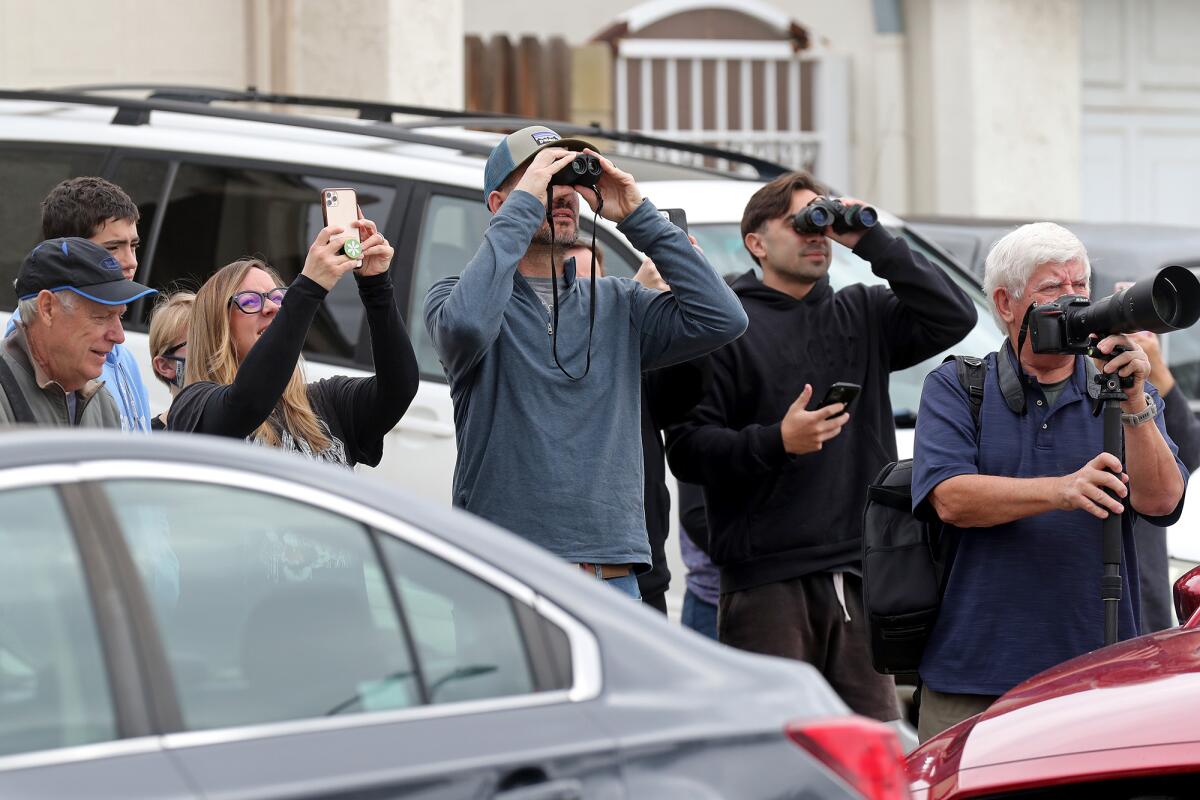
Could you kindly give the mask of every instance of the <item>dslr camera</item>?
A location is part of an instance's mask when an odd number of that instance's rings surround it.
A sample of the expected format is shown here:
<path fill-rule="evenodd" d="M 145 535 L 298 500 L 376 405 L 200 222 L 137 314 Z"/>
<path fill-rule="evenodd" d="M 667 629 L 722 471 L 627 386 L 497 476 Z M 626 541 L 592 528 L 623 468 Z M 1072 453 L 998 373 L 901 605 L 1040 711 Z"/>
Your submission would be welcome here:
<path fill-rule="evenodd" d="M 862 205 L 846 205 L 836 198 L 817 197 L 791 219 L 793 227 L 800 234 L 823 233 L 830 225 L 837 234 L 866 229 L 877 225 L 879 215 L 873 207 Z"/>
<path fill-rule="evenodd" d="M 1145 330 L 1156 333 L 1164 333 L 1189 327 L 1200 319 L 1200 283 L 1190 269 L 1180 266 L 1167 266 L 1154 275 L 1093 303 L 1086 298 L 1076 295 L 1063 295 L 1052 302 L 1031 306 L 1028 321 L 1030 342 L 1034 353 L 1096 355 L 1091 351 L 1092 338 Z"/>
<path fill-rule="evenodd" d="M 579 153 L 574 160 L 554 174 L 549 181 L 550 185 L 573 185 L 594 188 L 603 172 L 600 161 L 596 156 L 586 153 Z"/>

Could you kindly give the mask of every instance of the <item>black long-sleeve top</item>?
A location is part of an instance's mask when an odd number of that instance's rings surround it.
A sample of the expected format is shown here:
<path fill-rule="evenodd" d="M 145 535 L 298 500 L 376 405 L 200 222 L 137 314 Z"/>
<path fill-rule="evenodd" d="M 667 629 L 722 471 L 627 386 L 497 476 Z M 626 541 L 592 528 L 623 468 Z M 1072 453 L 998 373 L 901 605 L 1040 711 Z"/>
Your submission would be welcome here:
<path fill-rule="evenodd" d="M 949 276 L 878 226 L 867 233 L 854 249 L 889 286 L 852 285 L 834 292 L 827 277 L 818 281 L 801 301 L 767 287 L 750 272 L 733 283 L 751 322 L 744 336 L 710 355 L 711 385 L 684 422 L 667 430 L 668 464 L 679 480 L 703 485 L 709 526 L 708 553 L 721 569 L 722 591 L 735 591 L 829 569 L 856 565 L 860 558 L 862 510 L 867 486 L 885 463 L 896 459 L 895 427 L 888 389 L 890 373 L 916 364 L 959 342 L 977 322 L 974 304 Z M 863 391 L 849 408 L 850 422 L 819 451 L 795 457 L 784 450 L 780 422 L 807 382 L 813 387 L 813 408 L 833 382 L 857 382 Z"/>
<path fill-rule="evenodd" d="M 695 360 L 644 373 L 642 383 L 641 426 L 645 481 L 644 498 L 646 522 L 652 557 L 652 571 L 638 576 L 639 589 L 644 599 L 652 599 L 666 592 L 671 578 L 665 551 L 670 522 L 670 496 L 667 488 L 663 440 L 659 431 L 682 420 L 703 395 L 710 373 L 705 356 Z"/>
<path fill-rule="evenodd" d="M 394 299 L 394 292 L 389 272 L 364 278 L 355 277 L 370 329 L 375 375 L 364 379 L 339 376 L 310 383 L 307 387 L 309 400 L 317 416 L 329 430 L 332 445 L 323 453 L 311 453 L 305 442 L 298 442 L 287 430 L 281 430 L 281 447 L 350 466 L 360 463 L 376 466 L 382 458 L 383 439 L 411 404 L 420 380 L 416 358 Z M 302 274 L 291 283 L 279 312 L 243 360 L 232 384 L 222 385 L 206 381 L 187 385 L 174 400 L 168 415 L 168 430 L 247 438 L 273 413 L 294 371 L 308 331 L 328 291 Z"/>

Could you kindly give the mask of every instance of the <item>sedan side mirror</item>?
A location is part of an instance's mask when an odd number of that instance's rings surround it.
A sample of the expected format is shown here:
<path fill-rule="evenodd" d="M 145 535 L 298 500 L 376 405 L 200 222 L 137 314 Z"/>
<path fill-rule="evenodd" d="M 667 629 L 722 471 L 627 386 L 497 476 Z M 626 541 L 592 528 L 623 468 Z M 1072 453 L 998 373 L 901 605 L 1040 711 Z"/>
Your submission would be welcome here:
<path fill-rule="evenodd" d="M 1193 628 L 1200 627 L 1200 565 L 1197 565 L 1177 579 L 1173 586 L 1173 594 L 1175 610 L 1182 627 L 1187 628 Z"/>

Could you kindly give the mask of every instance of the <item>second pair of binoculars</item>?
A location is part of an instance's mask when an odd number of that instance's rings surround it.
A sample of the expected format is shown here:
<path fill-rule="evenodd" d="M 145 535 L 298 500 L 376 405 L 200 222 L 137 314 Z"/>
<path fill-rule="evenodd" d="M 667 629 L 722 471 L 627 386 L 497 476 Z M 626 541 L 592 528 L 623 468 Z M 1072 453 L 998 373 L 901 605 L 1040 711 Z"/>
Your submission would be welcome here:
<path fill-rule="evenodd" d="M 864 205 L 847 205 L 837 198 L 817 197 L 793 217 L 792 223 L 795 230 L 802 234 L 823 233 L 830 225 L 836 233 L 840 233 L 871 228 L 878 223 L 878 214 L 874 208 Z"/>
<path fill-rule="evenodd" d="M 566 166 L 553 175 L 549 181 L 550 185 L 580 185 L 594 188 L 603 172 L 601 164 L 597 157 L 588 153 L 580 153 Z"/>

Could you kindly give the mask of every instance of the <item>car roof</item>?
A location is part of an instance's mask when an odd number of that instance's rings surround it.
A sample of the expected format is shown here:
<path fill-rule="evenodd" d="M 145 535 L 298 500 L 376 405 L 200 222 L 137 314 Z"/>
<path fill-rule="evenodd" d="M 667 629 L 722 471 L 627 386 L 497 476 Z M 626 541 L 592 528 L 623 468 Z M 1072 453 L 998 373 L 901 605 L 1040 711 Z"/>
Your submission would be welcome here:
<path fill-rule="evenodd" d="M 1200 268 L 1200 227 L 1153 225 L 1138 223 L 1108 223 L 1059 221 L 1084 243 L 1094 270 L 1112 280 L 1135 279 L 1171 264 Z M 965 236 L 976 240 L 970 266 L 976 274 L 982 274 L 982 263 L 992 245 L 1004 235 L 1019 226 L 1036 220 L 960 217 L 917 214 L 904 217 L 914 228 L 936 241 L 940 236 Z"/>
<path fill-rule="evenodd" d="M 291 162 L 446 181 L 461 186 L 481 187 L 483 164 L 488 151 L 503 137 L 500 130 L 531 121 L 497 117 L 496 130 L 479 130 L 466 126 L 485 124 L 483 119 L 455 116 L 404 123 L 311 113 L 256 112 L 212 106 L 204 102 L 124 100 L 153 108 L 153 113 L 139 105 L 133 112 L 119 106 L 121 99 L 76 94 L 0 91 L 0 115 L 6 119 L 2 136 L 7 140 L 97 144 Z M 746 180 L 750 175 L 713 167 L 654 157 L 650 145 L 636 145 L 639 134 L 597 129 L 592 137 L 601 150 L 646 180 Z M 645 154 L 615 151 L 613 137 L 630 136 L 636 144 L 623 150 L 638 149 Z M 696 145 L 663 142 L 663 146 L 684 148 L 677 155 Z M 422 170 L 412 160 L 426 163 Z M 761 162 L 781 171 L 785 168 Z"/>

